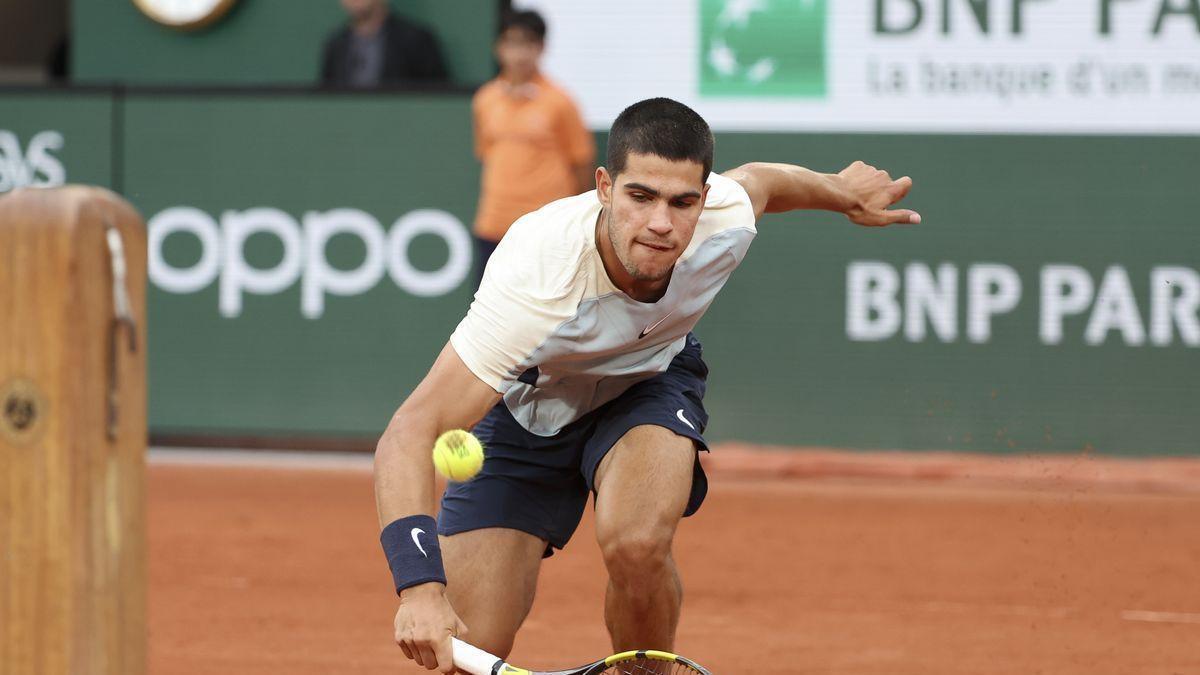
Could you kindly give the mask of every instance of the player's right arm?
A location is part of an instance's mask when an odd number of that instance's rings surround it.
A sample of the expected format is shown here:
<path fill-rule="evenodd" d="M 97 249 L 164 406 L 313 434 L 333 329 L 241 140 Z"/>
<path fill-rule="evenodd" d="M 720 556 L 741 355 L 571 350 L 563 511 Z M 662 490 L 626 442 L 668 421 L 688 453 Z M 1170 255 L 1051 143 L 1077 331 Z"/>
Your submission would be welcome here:
<path fill-rule="evenodd" d="M 375 465 L 376 497 L 383 544 L 401 600 L 396 617 L 396 637 L 406 655 L 430 669 L 437 668 L 449 673 L 453 669 L 449 637 L 463 628 L 444 596 L 444 573 L 436 546 L 435 485 L 431 452 L 437 436 L 450 429 L 469 428 L 479 421 L 528 368 L 539 365 L 532 357 L 555 328 L 576 312 L 574 248 L 546 246 L 548 227 L 542 227 L 535 213 L 516 222 L 493 253 L 474 301 L 424 379 L 395 413 L 377 446 Z M 410 537 L 413 533 L 422 541 L 420 553 Z"/>
<path fill-rule="evenodd" d="M 465 364 L 448 341 L 423 380 L 394 414 L 377 445 L 375 459 L 376 498 L 381 527 L 399 518 L 416 513 L 431 514 L 436 506 L 432 456 L 432 449 L 437 436 L 450 429 L 469 428 L 481 419 L 499 400 L 500 394 L 474 374 Z"/>
<path fill-rule="evenodd" d="M 414 517 L 431 516 L 435 510 L 435 484 L 431 451 L 438 434 L 450 429 L 470 428 L 494 406 L 501 395 L 469 370 L 451 344 L 447 343 L 426 376 L 393 416 L 377 445 L 375 456 L 375 492 L 381 529 L 396 524 L 391 533 L 392 544 L 417 549 L 417 542 L 424 543 L 420 550 L 426 557 L 420 560 L 410 551 L 402 551 L 418 564 L 401 571 L 400 575 L 414 574 L 413 581 L 421 579 L 437 541 L 436 527 L 424 526 L 420 532 L 411 532 L 410 524 L 421 525 L 421 520 L 407 520 Z M 395 639 L 406 655 L 425 667 L 449 673 L 454 670 L 449 637 L 465 633 L 465 628 L 446 599 L 444 582 L 428 581 L 398 589 L 400 606 L 395 617 Z M 389 563 L 404 568 L 403 555 L 397 563 L 389 552 Z"/>

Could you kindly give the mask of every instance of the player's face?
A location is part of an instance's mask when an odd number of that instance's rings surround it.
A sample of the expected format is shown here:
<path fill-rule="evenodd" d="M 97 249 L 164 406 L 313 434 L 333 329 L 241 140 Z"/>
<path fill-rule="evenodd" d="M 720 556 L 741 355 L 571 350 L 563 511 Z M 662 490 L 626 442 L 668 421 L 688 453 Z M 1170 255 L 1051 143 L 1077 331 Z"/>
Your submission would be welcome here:
<path fill-rule="evenodd" d="M 597 170 L 598 195 L 606 211 L 601 233 L 605 230 L 610 248 L 601 243 L 601 254 L 610 253 L 633 282 L 641 284 L 659 282 L 669 279 L 675 263 L 690 242 L 701 213 L 708 187 L 703 180 L 703 165 L 692 161 L 675 161 L 648 154 L 629 154 L 624 171 L 613 177 L 603 167 Z"/>

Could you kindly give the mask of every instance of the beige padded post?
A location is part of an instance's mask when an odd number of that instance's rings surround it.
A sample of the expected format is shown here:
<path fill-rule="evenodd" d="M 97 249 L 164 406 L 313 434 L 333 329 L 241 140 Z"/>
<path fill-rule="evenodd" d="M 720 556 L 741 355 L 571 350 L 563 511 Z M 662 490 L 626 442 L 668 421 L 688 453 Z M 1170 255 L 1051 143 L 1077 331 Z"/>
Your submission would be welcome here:
<path fill-rule="evenodd" d="M 0 672 L 25 675 L 142 675 L 145 671 L 146 628 L 145 607 L 146 568 L 144 460 L 146 443 L 145 318 L 146 238 L 145 225 L 131 206 L 115 194 L 98 188 L 71 186 L 54 189 L 22 189 L 0 196 Z"/>

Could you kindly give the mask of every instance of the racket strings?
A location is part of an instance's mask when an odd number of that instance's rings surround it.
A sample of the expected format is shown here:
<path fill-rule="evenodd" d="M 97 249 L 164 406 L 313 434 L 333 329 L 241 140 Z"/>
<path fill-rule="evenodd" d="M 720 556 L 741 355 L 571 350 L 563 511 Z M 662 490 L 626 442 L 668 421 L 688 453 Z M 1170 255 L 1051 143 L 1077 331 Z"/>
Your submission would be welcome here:
<path fill-rule="evenodd" d="M 605 668 L 599 675 L 694 675 L 701 672 L 682 663 L 645 658 L 640 658 L 613 664 Z"/>

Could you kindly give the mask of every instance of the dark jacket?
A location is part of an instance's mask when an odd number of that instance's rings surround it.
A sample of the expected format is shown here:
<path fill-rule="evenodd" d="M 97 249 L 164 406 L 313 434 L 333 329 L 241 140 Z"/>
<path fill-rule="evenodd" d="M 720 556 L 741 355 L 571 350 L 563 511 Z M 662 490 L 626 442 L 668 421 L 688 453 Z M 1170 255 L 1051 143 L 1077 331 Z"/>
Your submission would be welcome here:
<path fill-rule="evenodd" d="M 394 15 L 389 14 L 381 30 L 384 42 L 383 62 L 380 85 L 395 85 L 413 81 L 434 82 L 447 82 L 448 76 L 437 38 L 433 33 L 419 25 Z M 346 86 L 350 84 L 350 68 L 349 64 L 352 29 L 346 26 L 335 31 L 327 40 L 324 46 L 322 63 L 321 84 L 329 86 Z"/>

